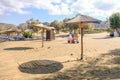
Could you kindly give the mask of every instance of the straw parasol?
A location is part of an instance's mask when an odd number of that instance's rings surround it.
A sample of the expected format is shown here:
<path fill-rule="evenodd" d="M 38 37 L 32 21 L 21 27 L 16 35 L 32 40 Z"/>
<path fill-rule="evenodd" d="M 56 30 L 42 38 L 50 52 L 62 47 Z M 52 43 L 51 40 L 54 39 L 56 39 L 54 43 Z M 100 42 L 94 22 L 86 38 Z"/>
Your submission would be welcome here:
<path fill-rule="evenodd" d="M 83 28 L 84 24 L 89 23 L 100 23 L 101 21 L 97 19 L 93 18 L 89 16 L 79 14 L 67 22 L 65 23 L 72 24 L 78 24 L 80 29 L 81 29 L 81 61 L 83 58 Z"/>
<path fill-rule="evenodd" d="M 41 24 L 38 24 L 34 25 L 34 27 L 42 29 L 42 47 L 44 47 L 44 31 L 46 30 L 50 30 L 55 28 L 53 27 L 49 27 L 45 25 Z"/>

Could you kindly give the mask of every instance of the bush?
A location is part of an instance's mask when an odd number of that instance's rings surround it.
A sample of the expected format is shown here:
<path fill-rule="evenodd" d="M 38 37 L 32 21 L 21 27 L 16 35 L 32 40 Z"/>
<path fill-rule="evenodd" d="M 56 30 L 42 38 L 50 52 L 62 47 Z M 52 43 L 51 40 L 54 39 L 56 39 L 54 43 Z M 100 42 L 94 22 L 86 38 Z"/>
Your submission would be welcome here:
<path fill-rule="evenodd" d="M 112 33 L 110 33 L 110 37 L 114 37 L 114 34 Z"/>
<path fill-rule="evenodd" d="M 99 33 L 107 31 L 107 29 L 95 29 L 91 30 L 87 29 L 84 29 L 84 33 L 86 34 Z"/>
<path fill-rule="evenodd" d="M 32 38 L 32 33 L 30 32 L 24 32 L 23 35 L 25 38 Z"/>
<path fill-rule="evenodd" d="M 79 34 L 80 33 L 79 29 L 74 29 L 74 34 Z"/>
<path fill-rule="evenodd" d="M 70 31 L 66 29 L 67 30 L 62 30 L 62 32 L 68 33 Z"/>

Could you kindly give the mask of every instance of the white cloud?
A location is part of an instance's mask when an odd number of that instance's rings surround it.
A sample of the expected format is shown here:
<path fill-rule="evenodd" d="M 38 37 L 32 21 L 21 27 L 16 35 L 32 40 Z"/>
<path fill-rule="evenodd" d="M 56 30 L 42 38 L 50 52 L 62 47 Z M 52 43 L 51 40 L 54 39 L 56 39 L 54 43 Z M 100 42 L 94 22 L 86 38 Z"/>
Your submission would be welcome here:
<path fill-rule="evenodd" d="M 104 16 L 108 17 L 109 16 L 113 13 L 116 12 L 120 12 L 120 9 L 119 0 L 1 0 L 0 3 L 0 15 L 7 14 L 11 12 L 15 12 L 17 13 L 24 14 L 28 13 L 27 8 L 31 8 L 32 7 L 34 8 L 47 10 L 49 14 L 56 15 L 66 15 L 71 14 L 75 12 L 78 12 L 83 14 L 87 14 L 93 16 L 93 15 L 96 16 Z"/>
<path fill-rule="evenodd" d="M 25 6 L 27 5 L 22 3 L 24 2 L 21 2 L 18 0 L 1 0 L 0 3 L 0 9 L 1 9 L 0 13 L 4 13 L 3 14 L 7 12 L 17 12 L 23 14 L 27 13 L 27 11 L 24 11 L 23 8 L 28 6 Z"/>
<path fill-rule="evenodd" d="M 37 5 L 31 5 L 39 9 L 43 9 L 48 10 L 49 14 L 56 15 L 62 15 L 71 14 L 71 10 L 69 8 L 68 4 L 63 3 L 62 0 L 57 0 L 59 1 L 55 0 L 45 0 L 41 2 L 41 1 L 36 2 L 38 1 L 35 1 L 35 4 Z"/>
<path fill-rule="evenodd" d="M 74 2 L 74 0 L 62 0 L 66 3 L 70 3 Z"/>
<path fill-rule="evenodd" d="M 86 10 L 90 8 L 91 7 L 91 3 L 90 5 L 89 0 L 78 0 L 78 1 L 73 3 L 72 8 L 74 11 L 80 12 L 81 10 L 81 12 Z"/>
<path fill-rule="evenodd" d="M 86 13 L 90 15 L 91 16 L 98 16 L 99 17 L 100 16 L 105 17 L 109 17 L 112 13 L 116 12 L 120 12 L 120 9 L 119 0 L 79 0 L 75 2 L 74 2 L 72 6 L 72 10 L 78 12 L 83 13 L 81 14 L 86 14 Z"/>
<path fill-rule="evenodd" d="M 63 3 L 60 5 L 61 9 L 61 13 L 67 15 L 72 13 L 72 12 L 69 8 L 67 4 Z"/>
<path fill-rule="evenodd" d="M 94 4 L 95 7 L 101 10 L 106 10 L 104 11 L 109 10 L 115 7 L 114 6 L 112 3 L 110 3 L 106 2 L 96 1 Z"/>
<path fill-rule="evenodd" d="M 14 12 L 22 14 L 25 14 L 29 12 L 27 11 L 22 10 L 28 8 L 32 7 L 40 9 L 43 9 L 48 10 L 49 14 L 58 15 L 62 15 L 60 14 L 66 15 L 64 14 L 69 14 L 72 12 L 69 12 L 69 8 L 67 3 L 66 4 L 62 3 L 62 0 L 1 0 L 0 3 L 1 6 L 0 7 L 1 11 L 0 9 L 0 14 L 3 14 L 9 12 Z M 69 2 L 71 1 L 69 0 L 66 1 Z"/>

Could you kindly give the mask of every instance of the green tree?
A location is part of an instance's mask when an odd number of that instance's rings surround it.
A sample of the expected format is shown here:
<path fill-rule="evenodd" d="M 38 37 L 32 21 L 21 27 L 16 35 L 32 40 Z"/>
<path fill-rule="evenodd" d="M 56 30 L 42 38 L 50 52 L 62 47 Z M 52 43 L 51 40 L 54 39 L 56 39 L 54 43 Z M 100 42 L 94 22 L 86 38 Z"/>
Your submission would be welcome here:
<path fill-rule="evenodd" d="M 33 27 L 35 24 L 40 24 L 41 23 L 38 19 L 36 20 L 32 18 L 26 21 L 28 28 L 29 29 L 31 29 L 36 32 L 37 30 L 38 32 L 38 29 Z"/>
<path fill-rule="evenodd" d="M 23 35 L 25 38 L 32 38 L 32 33 L 30 32 L 24 32 Z"/>
<path fill-rule="evenodd" d="M 70 18 L 65 18 L 63 21 L 64 25 L 64 29 L 67 30 L 71 30 L 71 28 L 72 28 L 70 24 L 66 24 L 66 22 L 70 20 Z"/>
<path fill-rule="evenodd" d="M 22 30 L 23 32 L 28 29 L 28 28 L 26 23 L 21 23 L 20 25 L 19 23 L 18 29 Z"/>
<path fill-rule="evenodd" d="M 65 26 L 67 30 L 68 29 L 70 32 L 72 30 L 77 31 L 79 28 L 78 24 L 66 24 L 67 21 L 72 20 L 70 18 L 66 18 L 63 20 L 64 24 L 64 28 Z"/>
<path fill-rule="evenodd" d="M 63 24 L 62 23 L 62 22 L 57 21 L 59 20 L 54 20 L 54 21 L 50 23 L 50 27 L 51 26 L 55 27 L 56 31 L 57 34 L 58 32 L 58 35 L 61 29 Z"/>
<path fill-rule="evenodd" d="M 109 19 L 110 21 L 110 25 L 111 29 L 116 30 L 120 37 L 120 31 L 119 33 L 120 25 L 120 13 L 115 13 L 111 15 Z"/>

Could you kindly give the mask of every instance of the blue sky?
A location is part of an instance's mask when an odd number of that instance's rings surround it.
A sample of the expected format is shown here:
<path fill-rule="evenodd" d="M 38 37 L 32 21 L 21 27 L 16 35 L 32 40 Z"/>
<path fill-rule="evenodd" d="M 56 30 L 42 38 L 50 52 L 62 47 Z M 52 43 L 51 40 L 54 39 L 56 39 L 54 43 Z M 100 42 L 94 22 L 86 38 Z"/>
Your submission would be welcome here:
<path fill-rule="evenodd" d="M 26 22 L 27 20 L 31 18 L 38 19 L 42 22 L 52 22 L 53 20 L 57 20 L 61 21 L 65 18 L 70 18 L 74 17 L 77 13 L 82 13 L 80 14 L 88 15 L 101 20 L 105 20 L 112 14 L 116 12 L 120 12 L 120 9 L 119 0 L 0 0 L 0 23 L 7 23 L 14 24 L 18 25 L 18 24 Z"/>

